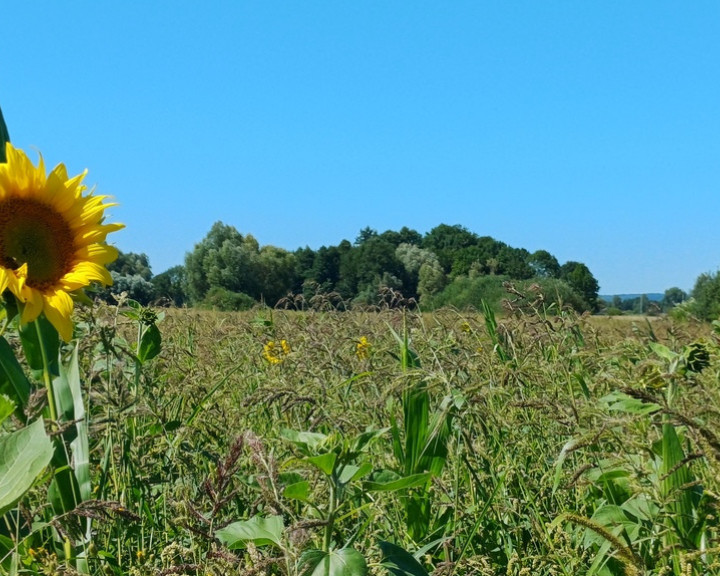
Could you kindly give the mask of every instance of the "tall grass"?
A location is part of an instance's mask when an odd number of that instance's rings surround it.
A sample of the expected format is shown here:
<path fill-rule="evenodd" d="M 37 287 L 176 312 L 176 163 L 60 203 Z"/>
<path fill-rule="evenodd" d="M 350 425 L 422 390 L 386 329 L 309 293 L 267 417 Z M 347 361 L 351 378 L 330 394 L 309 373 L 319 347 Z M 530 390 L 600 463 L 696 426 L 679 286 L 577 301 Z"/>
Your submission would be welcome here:
<path fill-rule="evenodd" d="M 480 314 L 446 310 L 430 314 L 392 309 L 369 312 L 295 312 L 261 309 L 240 313 L 169 309 L 163 318 L 137 307 L 109 306 L 85 314 L 77 357 L 86 403 L 90 495 L 57 518 L 45 509 L 47 485 L 40 481 L 17 508 L 4 515 L 2 571 L 10 572 L 13 549 L 22 558 L 14 573 L 39 574 L 86 569 L 93 574 L 363 574 L 367 573 L 521 575 L 720 574 L 717 509 L 720 486 L 720 409 L 718 337 L 709 326 L 658 320 L 651 324 L 581 317 L 544 302 L 536 293 L 514 293 L 503 314 L 486 307 Z M 90 544 L 82 564 L 60 537 L 73 520 L 92 517 Z"/>

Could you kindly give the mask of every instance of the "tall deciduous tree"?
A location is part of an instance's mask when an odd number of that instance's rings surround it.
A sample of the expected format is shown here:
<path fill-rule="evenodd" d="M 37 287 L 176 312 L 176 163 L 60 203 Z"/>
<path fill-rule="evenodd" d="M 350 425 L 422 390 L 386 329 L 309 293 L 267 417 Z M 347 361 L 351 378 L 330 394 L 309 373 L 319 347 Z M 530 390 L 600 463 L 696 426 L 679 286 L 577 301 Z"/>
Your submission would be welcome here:
<path fill-rule="evenodd" d="M 561 279 L 568 283 L 573 290 L 584 299 L 583 300 L 587 303 L 589 311 L 596 311 L 598 307 L 598 298 L 599 284 L 585 264 L 573 261 L 569 261 L 562 265 L 560 272 Z"/>
<path fill-rule="evenodd" d="M 193 251 L 187 254 L 185 263 L 187 278 L 188 293 L 192 301 L 197 303 L 203 300 L 210 289 L 214 287 L 223 289 L 236 293 L 244 293 L 258 299 L 261 293 L 259 282 L 260 271 L 258 242 L 250 235 L 244 236 L 231 226 L 216 221 L 206 237 L 196 245 Z"/>
<path fill-rule="evenodd" d="M 160 274 L 154 276 L 151 281 L 155 289 L 155 297 L 160 300 L 164 299 L 176 306 L 180 307 L 187 303 L 186 286 L 186 272 L 184 266 L 180 265 L 171 268 Z"/>
<path fill-rule="evenodd" d="M 542 278 L 559 278 L 561 269 L 559 262 L 552 254 L 545 250 L 538 250 L 531 254 L 528 260 L 528 264 L 532 269 L 535 276 Z"/>
<path fill-rule="evenodd" d="M 693 313 L 699 318 L 705 320 L 714 320 L 720 318 L 720 271 L 713 273 L 704 273 L 699 276 L 696 281 L 692 292 L 692 296 L 694 300 L 692 307 Z"/>

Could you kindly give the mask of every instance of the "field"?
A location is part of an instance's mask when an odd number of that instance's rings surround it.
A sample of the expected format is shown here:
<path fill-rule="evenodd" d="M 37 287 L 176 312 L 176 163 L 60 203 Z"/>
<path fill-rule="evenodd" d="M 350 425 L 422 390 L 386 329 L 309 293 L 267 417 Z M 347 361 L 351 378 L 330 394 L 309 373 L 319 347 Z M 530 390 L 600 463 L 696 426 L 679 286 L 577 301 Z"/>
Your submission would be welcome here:
<path fill-rule="evenodd" d="M 720 407 L 718 337 L 712 326 L 660 319 L 579 317 L 571 312 L 547 316 L 535 305 L 513 306 L 497 318 L 490 310 L 470 313 L 447 310 L 427 315 L 396 308 L 360 312 L 255 310 L 245 313 L 107 307 L 84 313 L 78 358 L 86 397 L 92 496 L 59 514 L 43 479 L 3 518 L 4 570 L 27 574 L 73 573 L 149 575 L 296 574 L 359 576 L 363 574 L 424 575 L 720 574 L 717 509 L 720 486 Z"/>

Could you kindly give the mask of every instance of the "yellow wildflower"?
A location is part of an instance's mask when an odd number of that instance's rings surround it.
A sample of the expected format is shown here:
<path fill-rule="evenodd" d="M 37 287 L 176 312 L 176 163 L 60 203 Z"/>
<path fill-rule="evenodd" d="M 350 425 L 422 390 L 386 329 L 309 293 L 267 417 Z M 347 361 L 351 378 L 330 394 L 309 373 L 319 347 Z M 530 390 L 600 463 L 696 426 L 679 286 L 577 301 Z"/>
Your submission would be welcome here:
<path fill-rule="evenodd" d="M 366 336 L 361 336 L 356 345 L 356 355 L 360 360 L 364 360 L 369 358 L 369 353 L 371 346 Z"/>
<path fill-rule="evenodd" d="M 291 353 L 290 345 L 283 338 L 278 345 L 274 341 L 270 341 L 265 344 L 263 348 L 263 357 L 271 364 L 276 364 L 281 363 L 284 359 L 283 357 Z"/>

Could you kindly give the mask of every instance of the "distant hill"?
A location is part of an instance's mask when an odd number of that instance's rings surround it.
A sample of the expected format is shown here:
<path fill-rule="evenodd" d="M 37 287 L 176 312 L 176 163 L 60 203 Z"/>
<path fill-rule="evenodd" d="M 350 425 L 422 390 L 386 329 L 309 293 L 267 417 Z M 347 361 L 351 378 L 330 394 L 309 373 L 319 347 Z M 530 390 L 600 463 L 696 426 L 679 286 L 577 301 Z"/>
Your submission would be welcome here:
<path fill-rule="evenodd" d="M 629 294 L 607 295 L 599 295 L 598 297 L 603 300 L 607 302 L 612 302 L 615 296 L 619 296 L 623 301 L 635 299 L 645 295 L 649 301 L 662 301 L 664 297 L 664 293 L 647 293 L 643 294 L 639 293 L 637 294 Z"/>

